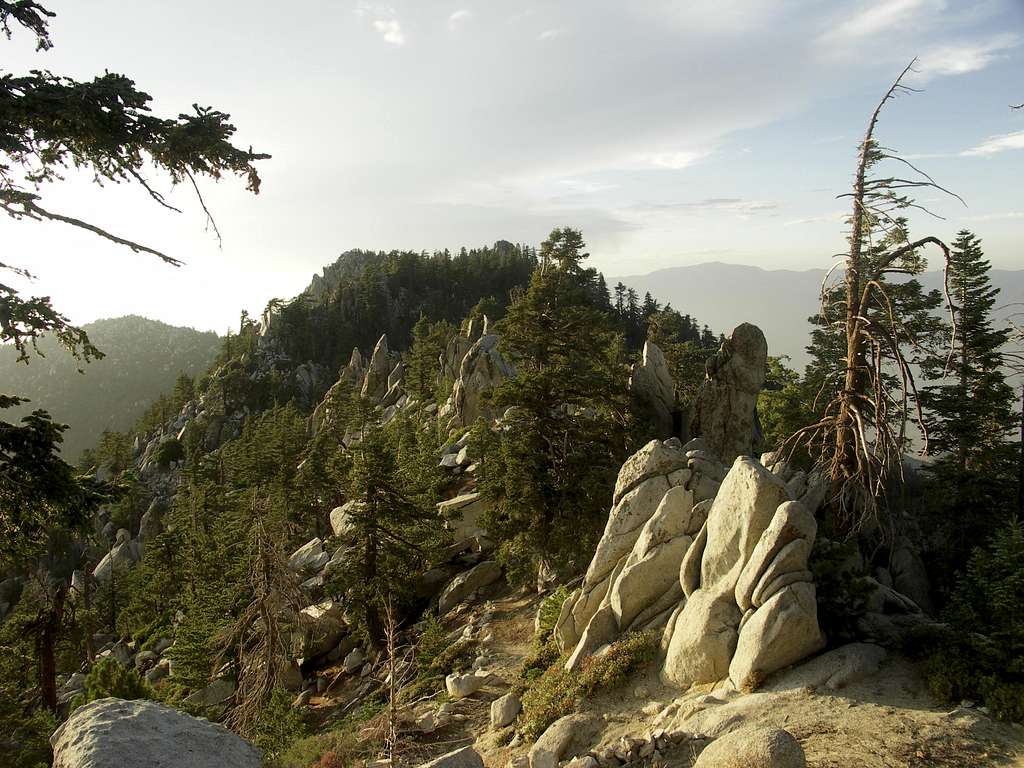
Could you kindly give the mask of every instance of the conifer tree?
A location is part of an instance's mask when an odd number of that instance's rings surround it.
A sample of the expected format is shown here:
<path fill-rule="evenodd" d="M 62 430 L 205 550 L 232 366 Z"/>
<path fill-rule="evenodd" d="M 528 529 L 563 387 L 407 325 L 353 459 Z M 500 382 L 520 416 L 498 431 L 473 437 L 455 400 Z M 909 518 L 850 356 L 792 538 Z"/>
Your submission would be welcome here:
<path fill-rule="evenodd" d="M 484 491 L 496 504 L 487 528 L 504 539 L 502 557 L 515 576 L 525 580 L 545 565 L 565 566 L 586 547 L 608 505 L 611 482 L 624 453 L 627 402 L 625 357 L 622 340 L 612 329 L 610 316 L 595 307 L 589 272 L 581 266 L 587 256 L 581 234 L 568 228 L 555 230 L 540 248 L 541 267 L 534 272 L 526 292 L 515 298 L 499 328 L 502 352 L 517 366 L 518 375 L 504 382 L 492 394 L 497 407 L 514 407 L 484 477 Z"/>
<path fill-rule="evenodd" d="M 905 352 L 906 347 L 918 348 L 925 342 L 909 329 L 898 302 L 902 301 L 908 311 L 927 314 L 936 307 L 925 306 L 932 298 L 922 296 L 919 286 L 897 283 L 892 276 L 914 276 L 923 271 L 925 263 L 920 250 L 930 244 L 940 249 L 948 260 L 948 247 L 934 235 L 911 241 L 902 210 L 919 207 L 905 190 L 935 188 L 946 192 L 924 173 L 918 178 L 877 175 L 881 162 L 894 159 L 917 173 L 915 166 L 878 144 L 874 134 L 883 106 L 890 100 L 911 90 L 901 82 L 914 66 L 913 60 L 902 72 L 872 112 L 859 152 L 850 199 L 852 203 L 848 252 L 843 256 L 841 284 L 823 287 L 820 320 L 827 325 L 826 333 L 839 334 L 841 381 L 823 380 L 832 390 L 819 397 L 821 418 L 796 434 L 819 460 L 830 481 L 828 505 L 831 518 L 840 533 L 848 533 L 877 517 L 898 467 L 906 436 L 908 406 L 916 395 L 912 360 Z"/>
<path fill-rule="evenodd" d="M 1009 335 L 1009 329 L 994 329 L 991 315 L 1000 289 L 992 287 L 988 274 L 990 265 L 984 258 L 980 240 L 968 230 L 961 230 L 951 245 L 948 280 L 956 326 L 952 355 L 930 356 L 923 364 L 927 379 L 933 383 L 923 389 L 920 401 L 926 410 L 930 450 L 940 454 L 948 454 L 959 473 L 982 470 L 1003 447 L 1005 439 L 1013 428 L 1014 393 L 1005 380 L 1003 349 Z"/>
<path fill-rule="evenodd" d="M 405 386 L 410 396 L 425 404 L 434 400 L 438 384 L 439 358 L 444 352 L 446 345 L 455 332 L 454 326 L 445 321 L 432 323 L 422 314 L 413 329 L 413 341 L 407 359 L 405 378 Z"/>
<path fill-rule="evenodd" d="M 415 577 L 441 542 L 442 528 L 435 511 L 406 491 L 407 485 L 386 436 L 378 428 L 369 428 L 352 451 L 352 464 L 347 478 L 348 514 L 344 531 L 339 537 L 345 552 L 338 573 L 337 584 L 352 606 L 360 606 L 363 625 L 369 640 L 377 648 L 385 643 L 384 602 L 392 599 L 397 606 L 409 597 Z"/>

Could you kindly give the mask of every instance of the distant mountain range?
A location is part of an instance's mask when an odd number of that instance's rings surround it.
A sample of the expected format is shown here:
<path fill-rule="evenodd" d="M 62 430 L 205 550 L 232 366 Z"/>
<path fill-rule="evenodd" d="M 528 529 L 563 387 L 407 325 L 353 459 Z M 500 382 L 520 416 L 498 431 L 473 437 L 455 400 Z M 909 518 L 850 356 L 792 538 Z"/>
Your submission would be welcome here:
<path fill-rule="evenodd" d="M 669 302 L 675 308 L 694 317 L 717 333 L 727 333 L 737 324 L 748 321 L 756 324 L 765 332 L 771 355 L 789 355 L 791 366 L 802 371 L 808 360 L 805 348 L 809 340 L 810 326 L 807 319 L 817 311 L 821 284 L 826 270 L 767 270 L 759 267 L 712 262 L 697 265 L 667 268 L 644 275 L 608 278 L 609 287 L 620 281 L 642 294 L 649 292 L 661 303 Z M 994 270 L 990 272 L 992 283 L 1000 289 L 998 317 L 1004 320 L 1014 312 L 1024 312 L 1024 270 Z M 920 278 L 925 287 L 941 289 L 942 272 L 927 272 Z"/>
<path fill-rule="evenodd" d="M 104 358 L 86 365 L 75 360 L 50 337 L 42 339 L 38 345 L 44 356 L 32 354 L 29 364 L 16 362 L 15 349 L 0 346 L 0 393 L 28 397 L 31 403 L 0 412 L 0 419 L 14 421 L 36 409 L 46 409 L 55 420 L 70 425 L 65 434 L 63 453 L 66 459 L 74 462 L 84 449 L 94 446 L 103 430 L 127 431 L 161 393 L 170 393 L 180 372 L 194 375 L 206 370 L 220 350 L 221 341 L 215 333 L 172 326 L 137 315 L 97 321 L 84 326 L 92 342 L 105 354 Z"/>

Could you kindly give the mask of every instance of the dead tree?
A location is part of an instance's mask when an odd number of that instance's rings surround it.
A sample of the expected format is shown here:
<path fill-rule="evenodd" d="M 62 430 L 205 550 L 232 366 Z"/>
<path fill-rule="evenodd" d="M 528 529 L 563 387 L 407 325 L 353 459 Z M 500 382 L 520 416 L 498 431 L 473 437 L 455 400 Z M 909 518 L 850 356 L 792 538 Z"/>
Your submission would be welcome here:
<path fill-rule="evenodd" d="M 896 96 L 915 91 L 902 81 L 913 69 L 916 59 L 905 68 L 872 112 L 859 152 L 852 191 L 838 197 L 851 199 L 849 249 L 823 280 L 821 316 L 844 341 L 843 373 L 836 391 L 819 392 L 820 420 L 802 429 L 791 438 L 791 446 L 806 443 L 830 481 L 829 505 L 839 532 L 850 533 L 876 517 L 890 478 L 899 471 L 909 409 L 916 410 L 916 422 L 924 435 L 928 435 L 916 398 L 914 375 L 902 348 L 918 343 L 896 310 L 886 281 L 889 276 L 918 274 L 924 267 L 918 250 L 930 245 L 942 251 L 948 265 L 949 251 L 944 242 L 933 235 L 910 241 L 901 211 L 912 208 L 925 210 L 908 195 L 915 189 L 934 188 L 955 196 L 894 151 L 878 145 L 874 134 L 883 107 Z M 885 160 L 897 161 L 910 170 L 910 177 L 873 175 L 873 169 Z M 845 268 L 840 282 L 828 282 L 839 266 Z M 891 391 L 886 380 L 893 375 L 898 385 Z"/>
<path fill-rule="evenodd" d="M 279 542 L 266 529 L 257 500 L 254 493 L 251 556 L 249 571 L 252 599 L 238 618 L 221 637 L 224 650 L 217 659 L 216 667 L 229 658 L 233 660 L 237 669 L 237 685 L 234 705 L 226 720 L 232 729 L 244 736 L 250 735 L 276 688 L 281 686 L 291 651 L 291 629 L 301 604 L 301 594 L 287 565 L 287 560 Z"/>

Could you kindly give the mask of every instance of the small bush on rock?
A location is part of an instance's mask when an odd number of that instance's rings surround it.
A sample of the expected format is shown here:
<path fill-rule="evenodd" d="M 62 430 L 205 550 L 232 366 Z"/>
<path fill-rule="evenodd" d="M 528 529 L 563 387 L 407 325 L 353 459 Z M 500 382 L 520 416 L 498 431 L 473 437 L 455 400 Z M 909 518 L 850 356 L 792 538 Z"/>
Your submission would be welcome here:
<path fill-rule="evenodd" d="M 176 438 L 168 438 L 159 444 L 155 452 L 154 457 L 159 466 L 163 468 L 167 467 L 173 462 L 181 460 L 185 458 L 185 450 L 181 443 Z"/>
<path fill-rule="evenodd" d="M 543 599 L 538 610 L 539 623 L 537 634 L 542 639 L 549 637 L 553 632 L 562 609 L 564 603 L 570 595 L 569 591 L 563 584 Z"/>
<path fill-rule="evenodd" d="M 565 668 L 566 656 L 560 656 L 542 673 L 526 686 L 522 695 L 524 713 L 522 731 L 526 738 L 535 740 L 556 720 L 575 711 L 583 699 L 599 691 L 611 689 L 622 685 L 630 675 L 655 657 L 657 638 L 653 632 L 628 633 L 612 645 L 602 656 L 589 658 L 578 672 L 568 672 Z"/>
<path fill-rule="evenodd" d="M 84 692 L 74 697 L 71 704 L 71 711 L 85 704 L 99 699 L 111 697 L 128 700 L 143 699 L 155 700 L 157 698 L 149 685 L 144 681 L 136 670 L 126 668 L 112 658 L 108 657 L 99 660 L 86 676 Z"/>

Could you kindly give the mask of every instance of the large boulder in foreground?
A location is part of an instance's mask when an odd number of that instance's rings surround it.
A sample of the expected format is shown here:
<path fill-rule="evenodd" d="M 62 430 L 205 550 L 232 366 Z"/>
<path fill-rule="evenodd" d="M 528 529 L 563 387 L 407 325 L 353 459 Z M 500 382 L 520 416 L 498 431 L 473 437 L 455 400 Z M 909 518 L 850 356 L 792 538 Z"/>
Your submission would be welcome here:
<path fill-rule="evenodd" d="M 805 768 L 806 763 L 804 752 L 800 744 L 794 736 L 784 729 L 765 727 L 749 727 L 731 732 L 715 740 L 701 753 L 692 768 Z"/>
<path fill-rule="evenodd" d="M 419 768 L 483 768 L 484 764 L 480 755 L 470 746 L 465 746 L 440 756 L 420 765 Z"/>
<path fill-rule="evenodd" d="M 253 745 L 220 725 L 192 717 L 164 705 L 144 700 L 128 701 L 106 697 L 78 708 L 65 723 L 55 731 L 50 740 L 54 753 L 53 768 L 150 768 L 155 765 L 164 768 L 259 768 L 262 764 L 260 751 Z"/>
<path fill-rule="evenodd" d="M 790 500 L 786 485 L 754 459 L 739 456 L 728 473 L 708 513 L 704 550 L 685 560 L 680 571 L 687 600 L 667 629 L 662 642 L 666 652 L 663 674 L 665 681 L 684 688 L 696 683 L 710 683 L 729 677 L 735 687 L 754 690 L 768 674 L 820 651 L 824 643 L 818 623 L 813 577 L 808 568 L 808 558 L 817 531 L 814 518 L 801 503 Z M 700 557 L 699 582 L 697 581 L 696 555 Z"/>

